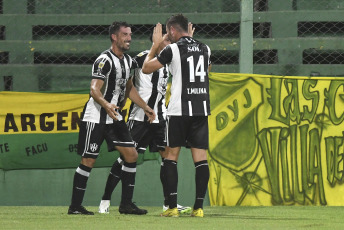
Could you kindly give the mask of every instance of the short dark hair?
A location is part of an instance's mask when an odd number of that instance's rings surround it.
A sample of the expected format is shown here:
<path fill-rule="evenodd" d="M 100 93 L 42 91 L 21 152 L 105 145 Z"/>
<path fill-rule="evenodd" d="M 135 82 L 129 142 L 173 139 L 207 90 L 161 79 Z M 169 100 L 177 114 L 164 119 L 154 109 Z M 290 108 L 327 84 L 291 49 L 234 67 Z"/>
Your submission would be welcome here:
<path fill-rule="evenodd" d="M 170 27 L 171 26 L 175 26 L 177 30 L 178 30 L 181 32 L 188 32 L 188 19 L 182 14 L 176 14 L 178 15 L 173 15 L 167 20 L 166 24 L 169 29 Z M 182 31 L 180 31 L 181 29 Z"/>
<path fill-rule="evenodd" d="M 118 22 L 116 21 L 112 23 L 109 28 L 109 32 L 110 40 L 113 41 L 112 36 L 112 34 L 117 34 L 117 33 L 121 27 L 131 27 L 131 25 L 130 25 L 126 22 L 120 21 Z"/>

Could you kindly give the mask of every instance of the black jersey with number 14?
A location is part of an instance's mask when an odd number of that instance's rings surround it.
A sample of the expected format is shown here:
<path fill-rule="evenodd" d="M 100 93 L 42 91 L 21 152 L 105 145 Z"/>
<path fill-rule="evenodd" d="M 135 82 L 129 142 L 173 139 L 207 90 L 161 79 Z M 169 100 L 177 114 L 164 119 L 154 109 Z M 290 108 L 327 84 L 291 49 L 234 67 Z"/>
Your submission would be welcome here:
<path fill-rule="evenodd" d="M 157 57 L 158 61 L 163 65 L 168 64 L 169 69 L 172 76 L 171 96 L 167 111 L 167 115 L 178 116 L 208 116 L 210 113 L 209 88 L 208 67 L 210 63 L 210 56 L 211 52 L 208 46 L 190 37 L 182 37 L 176 42 L 165 47 Z"/>

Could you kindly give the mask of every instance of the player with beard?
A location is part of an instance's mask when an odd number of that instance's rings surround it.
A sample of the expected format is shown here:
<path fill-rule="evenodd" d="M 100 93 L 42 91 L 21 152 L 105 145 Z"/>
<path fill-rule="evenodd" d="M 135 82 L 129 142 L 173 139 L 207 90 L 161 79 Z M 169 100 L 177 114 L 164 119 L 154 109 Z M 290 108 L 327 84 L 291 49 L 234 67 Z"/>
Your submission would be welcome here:
<path fill-rule="evenodd" d="M 141 98 L 134 87 L 132 87 L 132 81 L 128 81 L 130 76 L 130 68 L 137 68 L 137 63 L 128 55 L 124 53 L 129 50 L 131 41 L 131 27 L 125 22 L 113 22 L 109 29 L 109 33 L 111 42 L 111 48 L 103 52 L 96 60 L 93 65 L 92 72 L 92 78 L 90 88 L 90 97 L 85 106 L 81 118 L 78 145 L 78 154 L 81 155 L 81 162 L 74 175 L 72 199 L 68 210 L 68 214 L 76 214 L 93 215 L 94 213 L 85 209 L 82 205 L 88 179 L 94 164 L 99 154 L 100 148 L 104 140 L 106 140 L 109 152 L 117 149 L 124 160 L 122 168 L 122 191 L 121 202 L 119 208 L 119 212 L 125 214 L 147 214 L 146 210 L 138 208 L 132 201 L 133 193 L 135 184 L 136 164 L 138 154 L 135 148 L 135 144 L 125 123 L 120 110 L 123 104 L 125 98 L 126 88 L 130 89 L 128 93 L 129 98 L 143 110 L 147 117 L 147 122 L 154 121 L 156 114 Z"/>

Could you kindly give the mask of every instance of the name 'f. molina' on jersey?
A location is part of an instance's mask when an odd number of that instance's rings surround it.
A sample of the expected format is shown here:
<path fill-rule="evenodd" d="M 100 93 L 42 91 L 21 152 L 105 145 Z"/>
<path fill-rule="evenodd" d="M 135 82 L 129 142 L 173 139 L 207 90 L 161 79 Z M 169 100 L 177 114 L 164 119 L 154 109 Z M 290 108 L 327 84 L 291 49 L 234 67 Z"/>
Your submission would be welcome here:
<path fill-rule="evenodd" d="M 171 95 L 167 110 L 167 115 L 178 116 L 206 116 L 210 115 L 209 83 L 208 72 L 208 67 L 210 63 L 210 56 L 211 52 L 208 46 L 190 37 L 185 36 L 180 38 L 177 42 L 166 46 L 157 57 L 158 61 L 163 65 L 167 64 L 170 72 L 172 76 Z"/>
<path fill-rule="evenodd" d="M 96 60 L 93 65 L 92 70 L 92 79 L 99 79 L 105 81 L 101 89 L 101 92 L 105 100 L 119 107 L 125 96 L 126 84 L 130 76 L 130 68 L 137 68 L 137 63 L 128 55 L 126 53 L 122 59 L 118 58 L 114 52 L 110 48 L 102 53 Z M 109 116 L 104 108 L 99 104 L 90 96 L 89 100 L 87 102 L 84 107 L 83 113 L 81 119 L 83 121 L 87 121 L 97 123 L 109 124 L 113 123 L 113 119 Z M 118 121 L 123 119 L 121 115 L 118 115 Z"/>
<path fill-rule="evenodd" d="M 153 108 L 157 116 L 153 122 L 154 123 L 164 122 L 166 119 L 166 105 L 165 98 L 167 87 L 169 75 L 168 70 L 166 65 L 158 70 L 150 74 L 143 74 L 142 69 L 143 63 L 149 53 L 149 49 L 140 53 L 133 58 L 137 63 L 138 67 L 134 72 L 133 83 L 139 94 L 142 99 L 146 102 L 149 107 Z M 144 112 L 140 107 L 133 103 L 132 102 L 130 109 L 129 120 L 146 121 L 147 117 Z"/>

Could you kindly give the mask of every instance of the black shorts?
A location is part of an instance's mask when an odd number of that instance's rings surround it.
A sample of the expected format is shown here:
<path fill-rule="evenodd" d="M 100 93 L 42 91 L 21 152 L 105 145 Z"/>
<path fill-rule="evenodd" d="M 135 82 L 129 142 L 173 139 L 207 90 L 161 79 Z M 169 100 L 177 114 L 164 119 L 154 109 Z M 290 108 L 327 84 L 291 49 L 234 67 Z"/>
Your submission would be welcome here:
<path fill-rule="evenodd" d="M 207 116 L 167 116 L 167 146 L 172 147 L 182 147 L 180 146 L 195 148 L 204 149 L 208 149 L 209 143 L 208 118 Z"/>
<path fill-rule="evenodd" d="M 130 119 L 127 123 L 128 128 L 131 134 L 133 139 L 136 143 L 137 144 L 136 148 L 139 153 L 143 153 L 147 150 L 146 149 L 148 145 L 149 147 L 150 152 L 158 152 L 159 150 L 164 151 L 165 149 L 166 144 L 165 135 L 166 123 L 165 121 L 158 123 L 151 123 L 139 121 L 131 120 Z"/>
<path fill-rule="evenodd" d="M 81 121 L 78 141 L 78 154 L 86 158 L 92 158 L 96 159 L 99 154 L 100 148 L 105 138 L 108 146 L 108 151 L 112 151 L 115 150 L 115 146 L 131 147 L 135 147 L 135 144 L 126 125 L 124 121 L 121 121 L 116 121 L 112 124 L 100 124 L 91 122 L 87 122 Z"/>

